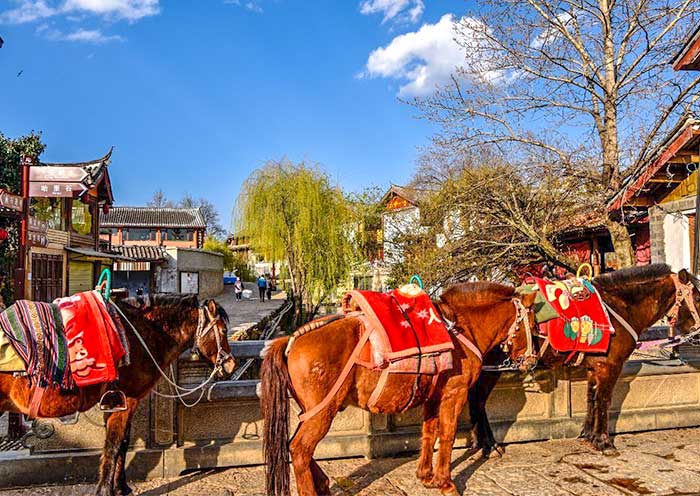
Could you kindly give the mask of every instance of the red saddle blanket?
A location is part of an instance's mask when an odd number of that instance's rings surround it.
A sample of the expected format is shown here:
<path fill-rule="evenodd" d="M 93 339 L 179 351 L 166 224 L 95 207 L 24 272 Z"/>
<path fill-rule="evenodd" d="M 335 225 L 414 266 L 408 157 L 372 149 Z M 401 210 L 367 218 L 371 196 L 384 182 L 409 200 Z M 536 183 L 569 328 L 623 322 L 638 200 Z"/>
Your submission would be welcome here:
<path fill-rule="evenodd" d="M 62 317 L 68 346 L 70 367 L 74 382 L 79 387 L 110 382 L 117 379 L 117 364 L 125 355 L 125 349 L 115 324 L 111 317 L 104 300 L 98 292 L 90 291 L 55 300 Z"/>
<path fill-rule="evenodd" d="M 558 317 L 544 322 L 538 322 L 541 333 L 547 335 L 553 348 L 562 352 L 606 352 L 614 329 L 599 294 L 591 283 L 585 279 L 571 279 L 563 281 L 550 281 L 539 278 L 533 278 L 546 303 L 554 309 Z"/>
<path fill-rule="evenodd" d="M 372 328 L 367 331 L 377 330 L 382 339 L 369 339 L 375 349 L 382 348 L 381 353 L 386 360 L 393 361 L 418 355 L 438 353 L 452 350 L 454 346 L 445 325 L 439 316 L 429 296 L 424 291 L 404 291 L 397 289 L 384 293 L 365 291 L 352 291 L 346 294 L 343 300 L 343 311 L 347 313 L 358 311 L 362 312 Z"/>

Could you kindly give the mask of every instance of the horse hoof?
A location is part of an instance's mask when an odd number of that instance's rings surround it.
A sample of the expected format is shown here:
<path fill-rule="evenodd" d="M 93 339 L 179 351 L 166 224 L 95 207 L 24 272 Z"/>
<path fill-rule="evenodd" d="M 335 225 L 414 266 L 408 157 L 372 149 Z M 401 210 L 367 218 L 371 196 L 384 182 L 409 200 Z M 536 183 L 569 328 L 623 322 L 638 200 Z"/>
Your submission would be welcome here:
<path fill-rule="evenodd" d="M 441 488 L 441 494 L 445 496 L 459 496 L 459 494 L 456 487 L 451 481 L 448 485 Z"/>
<path fill-rule="evenodd" d="M 130 487 L 126 486 L 119 489 L 116 494 L 118 496 L 128 496 L 132 494 L 133 494 L 133 490 Z"/>

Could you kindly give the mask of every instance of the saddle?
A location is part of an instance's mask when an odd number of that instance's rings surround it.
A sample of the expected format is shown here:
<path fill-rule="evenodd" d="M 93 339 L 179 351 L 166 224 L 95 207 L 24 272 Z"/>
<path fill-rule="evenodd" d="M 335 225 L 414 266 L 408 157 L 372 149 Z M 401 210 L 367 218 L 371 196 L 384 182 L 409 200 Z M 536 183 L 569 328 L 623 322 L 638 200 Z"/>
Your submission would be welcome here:
<path fill-rule="evenodd" d="M 369 369 L 381 371 L 379 381 L 367 403 L 368 410 L 374 411 L 380 400 L 390 373 L 424 374 L 433 376 L 431 391 L 435 388 L 440 373 L 453 367 L 451 350 L 455 349 L 448 331 L 428 295 L 416 284 L 409 284 L 398 289 L 383 293 L 367 291 L 351 291 L 344 296 L 341 307 L 342 313 L 312 322 L 297 330 L 288 343 L 287 353 L 295 339 L 308 332 L 341 318 L 356 317 L 362 324 L 360 340 L 333 388 L 322 402 L 312 409 L 299 416 L 301 421 L 311 418 L 325 407 L 355 365 L 359 365 Z M 410 401 L 405 408 L 412 406 Z"/>
<path fill-rule="evenodd" d="M 2 357 L 0 372 L 10 372 L 26 376 L 33 391 L 29 407 L 29 414 L 32 418 L 37 416 L 44 390 L 52 386 L 65 391 L 97 384 L 102 384 L 104 401 L 99 402 L 103 411 L 115 411 L 115 404 L 125 404 L 125 397 L 112 386 L 118 378 L 117 367 L 128 364 L 128 345 L 123 327 L 111 307 L 98 292 L 91 291 L 56 300 L 53 304 L 22 300 L 18 301 L 0 315 L 0 353 Z"/>
<path fill-rule="evenodd" d="M 552 281 L 535 277 L 534 282 L 520 287 L 518 291 L 522 293 L 538 292 L 535 303 L 535 318 L 541 338 L 546 338 L 554 349 L 561 352 L 602 353 L 607 351 L 614 330 L 607 311 L 599 294 L 589 280 L 584 278 L 573 278 L 562 281 Z"/>

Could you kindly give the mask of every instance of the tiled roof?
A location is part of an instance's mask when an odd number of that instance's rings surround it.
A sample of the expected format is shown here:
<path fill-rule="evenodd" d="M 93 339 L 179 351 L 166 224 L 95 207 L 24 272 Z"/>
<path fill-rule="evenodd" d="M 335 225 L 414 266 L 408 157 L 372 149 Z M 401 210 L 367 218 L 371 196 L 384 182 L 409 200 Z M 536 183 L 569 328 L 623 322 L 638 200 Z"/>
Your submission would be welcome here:
<path fill-rule="evenodd" d="M 157 207 L 112 207 L 107 214 L 101 214 L 100 226 L 108 228 L 115 227 L 190 228 L 206 228 L 206 223 L 200 209 L 163 208 Z"/>
<path fill-rule="evenodd" d="M 119 246 L 112 246 L 113 251 L 136 261 L 150 261 L 167 260 L 167 253 L 165 247 L 161 246 L 143 245 L 145 246 L 130 246 L 123 245 Z"/>
<path fill-rule="evenodd" d="M 429 192 L 426 190 L 407 186 L 391 185 L 390 189 L 385 194 L 380 203 L 386 203 L 390 199 L 392 195 L 398 195 L 414 205 L 418 204 Z"/>

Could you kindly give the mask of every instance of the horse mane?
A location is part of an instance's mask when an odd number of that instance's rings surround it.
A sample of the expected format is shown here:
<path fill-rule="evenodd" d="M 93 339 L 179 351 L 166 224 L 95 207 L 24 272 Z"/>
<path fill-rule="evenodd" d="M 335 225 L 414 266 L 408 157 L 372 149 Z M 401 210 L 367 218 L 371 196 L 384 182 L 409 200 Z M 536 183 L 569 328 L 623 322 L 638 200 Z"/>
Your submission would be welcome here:
<path fill-rule="evenodd" d="M 493 282 L 467 282 L 465 283 L 458 283 L 448 287 L 441 297 L 448 303 L 454 299 L 459 298 L 462 304 L 470 306 L 480 306 L 499 302 L 511 299 L 515 293 L 515 287 Z"/>
<path fill-rule="evenodd" d="M 622 269 L 601 275 L 593 279 L 594 283 L 603 289 L 608 290 L 621 289 L 631 285 L 645 284 L 657 281 L 672 274 L 671 266 L 663 263 L 656 263 L 648 265 L 631 267 Z"/>

